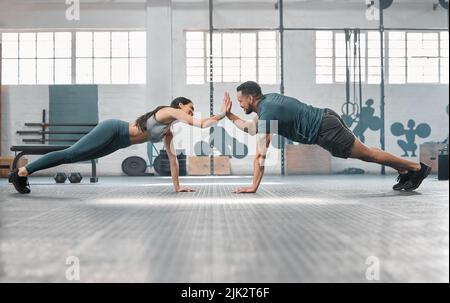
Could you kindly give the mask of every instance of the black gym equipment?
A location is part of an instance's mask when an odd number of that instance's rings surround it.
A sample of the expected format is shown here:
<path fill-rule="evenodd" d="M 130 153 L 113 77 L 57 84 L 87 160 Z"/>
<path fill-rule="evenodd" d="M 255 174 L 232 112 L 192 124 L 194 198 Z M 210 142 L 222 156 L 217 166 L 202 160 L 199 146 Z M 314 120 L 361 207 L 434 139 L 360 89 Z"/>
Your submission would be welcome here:
<path fill-rule="evenodd" d="M 131 176 L 152 176 L 155 174 L 150 173 L 146 173 L 147 168 L 148 166 L 146 162 L 143 158 L 135 156 L 133 156 L 125 159 L 122 163 L 122 170 L 126 175 Z"/>
<path fill-rule="evenodd" d="M 444 149 L 440 151 L 440 153 L 438 157 L 438 180 L 449 180 L 449 163 L 448 144 Z"/>
<path fill-rule="evenodd" d="M 161 176 L 169 176 L 171 175 L 170 164 L 166 150 L 160 150 L 160 154 L 156 157 L 153 165 L 156 172 Z M 180 150 L 182 151 L 177 151 L 177 156 L 179 167 L 179 176 L 185 176 L 187 175 L 186 164 L 186 156 L 184 150 Z"/>
<path fill-rule="evenodd" d="M 83 178 L 81 174 L 78 172 L 74 173 L 70 173 L 69 177 L 68 178 L 71 183 L 80 183 Z"/>
<path fill-rule="evenodd" d="M 55 182 L 61 184 L 61 183 L 65 183 L 67 179 L 67 177 L 65 173 L 58 172 L 54 177 Z"/>
<path fill-rule="evenodd" d="M 51 134 L 68 134 L 68 135 L 76 133 L 81 135 L 86 134 L 90 131 L 49 131 L 48 128 L 52 126 L 77 127 L 85 127 L 92 128 L 96 126 L 96 124 L 58 123 L 48 123 L 46 120 L 46 112 L 44 108 L 42 111 L 42 123 L 25 123 L 25 127 L 38 127 L 40 130 L 30 131 L 17 131 L 17 134 L 22 135 L 39 135 L 39 138 L 24 138 L 21 140 L 25 143 L 37 143 L 39 144 L 14 145 L 9 149 L 15 153 L 15 157 L 11 169 L 13 170 L 17 168 L 17 165 L 20 158 L 25 155 L 43 155 L 48 153 L 65 149 L 70 147 L 70 145 L 53 145 L 52 142 L 75 142 L 79 140 L 66 138 L 50 139 L 45 135 Z M 91 183 L 98 183 L 98 178 L 96 174 L 96 158 L 91 161 L 91 170 L 92 174 L 90 180 Z M 48 142 L 51 144 L 44 144 Z"/>
<path fill-rule="evenodd" d="M 378 8 L 382 9 L 386 9 L 390 7 L 393 3 L 393 0 L 380 0 L 378 1 L 372 1 L 374 5 Z"/>

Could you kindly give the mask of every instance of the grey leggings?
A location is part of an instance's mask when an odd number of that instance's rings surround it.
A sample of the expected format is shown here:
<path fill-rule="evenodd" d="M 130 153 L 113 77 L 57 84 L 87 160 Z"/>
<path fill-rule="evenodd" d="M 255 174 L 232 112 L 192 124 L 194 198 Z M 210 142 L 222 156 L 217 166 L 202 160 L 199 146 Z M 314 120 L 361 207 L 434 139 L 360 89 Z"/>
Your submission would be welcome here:
<path fill-rule="evenodd" d="M 100 123 L 86 135 L 73 145 L 66 149 L 49 153 L 37 160 L 27 165 L 26 169 L 29 174 L 31 174 L 37 171 L 57 166 L 59 165 L 101 158 L 114 152 L 120 149 L 125 148 L 131 145 L 129 134 L 129 123 L 121 120 L 112 119 L 103 121 Z"/>

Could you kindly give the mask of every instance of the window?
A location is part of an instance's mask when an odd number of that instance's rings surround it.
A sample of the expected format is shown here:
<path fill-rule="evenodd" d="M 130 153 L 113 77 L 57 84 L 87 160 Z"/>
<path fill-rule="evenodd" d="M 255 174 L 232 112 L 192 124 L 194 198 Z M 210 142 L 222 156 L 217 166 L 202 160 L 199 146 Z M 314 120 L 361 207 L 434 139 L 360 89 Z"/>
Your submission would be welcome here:
<path fill-rule="evenodd" d="M 146 36 L 145 32 L 76 32 L 76 83 L 81 84 L 144 84 L 146 81 Z"/>
<path fill-rule="evenodd" d="M 71 33 L 67 32 L 29 32 L 25 33 L 2 33 L 2 83 L 7 85 L 28 84 L 66 84 L 71 83 L 71 59 L 72 55 L 71 44 Z"/>
<path fill-rule="evenodd" d="M 388 58 L 389 66 L 389 72 L 387 76 L 388 82 L 392 84 L 402 84 L 406 83 L 406 32 L 388 32 L 389 42 L 389 60 Z"/>
<path fill-rule="evenodd" d="M 447 84 L 449 83 L 449 33 L 447 32 L 441 32 L 440 35 L 440 83 Z"/>
<path fill-rule="evenodd" d="M 349 37 L 349 43 L 346 43 L 346 34 L 341 32 L 337 33 L 330 31 L 318 31 L 316 34 L 316 83 L 320 84 L 341 83 L 346 82 L 346 78 L 347 72 L 346 67 L 348 63 L 350 78 L 351 82 L 358 82 L 360 71 L 359 66 L 361 66 L 361 81 L 371 83 L 379 81 L 380 73 L 376 69 L 379 65 L 379 53 L 375 52 L 375 48 L 379 45 L 379 38 L 373 33 L 368 34 L 364 33 L 360 33 L 360 41 L 356 41 L 356 56 L 355 53 L 355 37 L 352 32 Z M 359 60 L 359 51 L 361 54 L 361 60 Z M 348 62 L 347 62 L 346 56 L 348 56 Z"/>
<path fill-rule="evenodd" d="M 407 79 L 408 83 L 439 83 L 439 33 L 407 33 Z"/>
<path fill-rule="evenodd" d="M 366 82 L 365 76 L 366 74 L 366 65 L 365 61 L 366 53 L 366 35 L 363 33 L 360 34 L 360 40 L 356 44 L 356 55 L 355 57 L 354 38 L 353 32 L 350 36 L 350 46 L 347 48 L 345 33 L 335 33 L 335 81 L 339 83 L 346 82 L 346 52 L 348 56 L 348 63 L 350 71 L 350 82 L 359 82 L 359 74 L 360 76 L 359 66 L 361 66 L 361 78 L 362 82 Z M 358 60 L 359 54 L 359 48 L 361 52 L 361 61 Z"/>
<path fill-rule="evenodd" d="M 333 83 L 333 58 L 334 54 L 333 49 L 333 32 L 329 31 L 325 32 L 319 30 L 316 34 L 316 83 L 323 84 L 328 83 Z"/>
<path fill-rule="evenodd" d="M 213 42 L 212 52 L 213 70 L 213 82 L 241 82 L 251 80 L 259 82 L 261 84 L 277 84 L 277 33 L 272 31 L 267 32 L 218 33 L 214 33 L 212 38 Z M 201 32 L 186 32 L 186 78 L 187 84 L 203 84 L 210 81 L 210 38 L 209 33 Z"/>
<path fill-rule="evenodd" d="M 387 34 L 388 42 L 384 50 L 385 57 L 387 62 L 385 75 L 388 83 L 393 84 L 418 83 L 437 83 L 448 84 L 449 55 L 448 38 L 448 32 L 429 32 L 425 33 L 407 32 L 399 32 L 392 31 Z M 350 70 L 350 82 L 359 81 L 358 62 L 355 62 L 353 33 L 350 37 L 350 48 L 346 43 L 345 33 L 328 31 L 317 31 L 316 36 L 316 83 L 320 84 L 329 83 L 344 83 L 346 79 L 346 49 L 347 47 L 348 63 Z M 361 71 L 362 81 L 371 84 L 379 84 L 381 79 L 380 56 L 380 34 L 376 30 L 361 34 L 360 45 L 357 44 L 357 52 L 359 45 L 361 49 Z"/>
<path fill-rule="evenodd" d="M 80 84 L 144 84 L 146 80 L 146 32 L 78 32 L 74 33 L 76 54 L 72 54 L 72 32 L 40 32 L 2 33 L 2 83 L 7 85 L 28 84 L 70 84 L 74 82 Z M 72 59 L 76 64 L 72 67 Z"/>
<path fill-rule="evenodd" d="M 378 32 L 371 31 L 367 33 L 367 83 L 372 84 L 381 84 L 381 67 L 380 46 L 381 48 L 380 41 L 380 33 Z M 385 59 L 385 52 L 382 53 Z M 386 59 L 383 61 L 386 62 Z"/>

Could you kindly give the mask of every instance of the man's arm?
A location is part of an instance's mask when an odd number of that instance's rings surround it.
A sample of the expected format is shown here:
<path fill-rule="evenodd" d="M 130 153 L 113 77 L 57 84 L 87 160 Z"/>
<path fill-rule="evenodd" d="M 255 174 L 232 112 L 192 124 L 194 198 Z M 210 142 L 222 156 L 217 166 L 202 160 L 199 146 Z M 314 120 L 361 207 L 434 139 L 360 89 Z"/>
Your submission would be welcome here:
<path fill-rule="evenodd" d="M 253 185 L 250 187 L 239 188 L 234 191 L 236 193 L 255 193 L 260 185 L 262 178 L 264 174 L 265 162 L 268 146 L 269 148 L 271 138 L 271 134 L 258 134 L 257 136 L 256 149 L 256 153 L 254 161 L 254 168 Z"/>
<path fill-rule="evenodd" d="M 251 120 L 246 120 L 248 121 L 243 120 L 234 114 L 230 112 L 225 116 L 227 116 L 229 120 L 241 130 L 252 135 L 256 135 L 257 131 L 257 126 L 258 116 L 256 116 Z"/>

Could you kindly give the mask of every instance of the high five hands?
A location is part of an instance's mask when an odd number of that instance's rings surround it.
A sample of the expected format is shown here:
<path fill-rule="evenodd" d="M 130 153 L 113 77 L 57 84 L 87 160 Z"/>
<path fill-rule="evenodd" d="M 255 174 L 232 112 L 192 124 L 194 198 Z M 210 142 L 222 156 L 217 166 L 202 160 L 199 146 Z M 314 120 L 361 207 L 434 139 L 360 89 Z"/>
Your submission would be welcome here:
<path fill-rule="evenodd" d="M 230 112 L 231 114 L 232 102 L 230 96 L 228 92 L 225 92 L 224 95 L 222 104 L 221 109 L 220 108 L 221 113 L 225 113 L 227 116 Z M 254 193 L 257 191 L 252 187 L 244 187 L 242 188 L 238 188 L 233 191 L 233 193 L 239 194 L 240 193 Z M 181 188 L 176 191 L 178 192 L 194 192 L 196 191 L 190 188 Z"/>
<path fill-rule="evenodd" d="M 225 92 L 222 105 L 221 108 L 221 112 L 224 113 L 229 114 L 231 112 L 232 102 L 231 100 L 228 92 Z"/>

